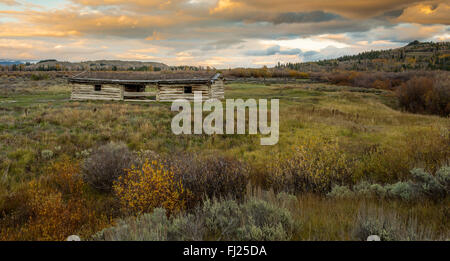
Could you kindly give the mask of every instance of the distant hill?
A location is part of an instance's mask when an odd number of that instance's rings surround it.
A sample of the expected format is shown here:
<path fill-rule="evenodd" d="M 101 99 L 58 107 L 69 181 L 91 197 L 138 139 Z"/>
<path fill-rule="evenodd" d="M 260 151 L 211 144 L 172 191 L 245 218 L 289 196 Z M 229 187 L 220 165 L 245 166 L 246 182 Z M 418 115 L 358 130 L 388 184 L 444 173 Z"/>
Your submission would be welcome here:
<path fill-rule="evenodd" d="M 364 52 L 356 55 L 345 56 L 335 59 L 322 60 L 315 62 L 282 64 L 277 66 L 279 68 L 288 68 L 301 71 L 330 71 L 338 69 L 343 70 L 370 71 L 383 71 L 396 72 L 410 70 L 450 70 L 450 42 L 438 42 L 440 43 L 414 41 L 403 47 L 394 49 Z"/>
<path fill-rule="evenodd" d="M 0 65 L 6 66 L 13 65 L 27 64 L 28 62 L 28 64 L 35 63 L 35 61 L 23 60 L 12 60 L 0 59 Z"/>
<path fill-rule="evenodd" d="M 164 70 L 169 68 L 169 66 L 165 64 L 157 62 L 147 62 L 131 61 L 109 60 L 103 60 L 80 62 L 76 63 L 68 62 L 63 62 L 52 59 L 49 59 L 25 66 L 25 70 L 32 71 L 60 71 L 58 70 L 67 71 L 81 71 L 85 70 L 112 71 L 124 71 L 128 70 L 139 71 L 155 71 Z"/>

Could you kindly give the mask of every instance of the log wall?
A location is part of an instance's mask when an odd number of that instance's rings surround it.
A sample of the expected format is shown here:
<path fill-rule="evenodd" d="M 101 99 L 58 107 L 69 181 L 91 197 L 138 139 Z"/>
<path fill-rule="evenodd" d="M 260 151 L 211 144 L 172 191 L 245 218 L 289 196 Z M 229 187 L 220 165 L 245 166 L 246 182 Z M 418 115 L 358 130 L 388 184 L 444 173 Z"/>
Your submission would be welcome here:
<path fill-rule="evenodd" d="M 221 100 L 224 100 L 224 83 L 223 79 L 217 79 L 213 84 L 203 83 L 182 84 L 164 83 L 158 84 L 156 93 L 134 92 L 126 92 L 124 85 L 114 84 L 103 84 L 100 91 L 95 91 L 95 86 L 90 84 L 73 84 L 72 87 L 71 100 L 124 100 L 125 97 L 132 97 L 151 96 L 156 95 L 156 101 L 169 102 L 179 99 L 185 99 L 193 102 L 195 92 L 201 92 L 203 100 L 214 98 Z M 185 93 L 185 87 L 189 87 L 188 86 L 192 88 L 192 93 Z"/>
<path fill-rule="evenodd" d="M 194 101 L 194 92 L 202 92 L 202 100 L 206 100 L 210 98 L 210 86 L 205 84 L 178 85 L 170 84 L 159 84 L 158 87 L 157 96 L 157 100 L 163 102 L 169 102 L 173 101 L 177 99 L 185 99 L 190 101 Z M 186 86 L 192 87 L 192 93 L 183 93 Z"/>
<path fill-rule="evenodd" d="M 71 99 L 74 100 L 123 100 L 124 94 L 124 90 L 123 86 L 117 85 L 101 85 L 101 91 L 95 91 L 95 87 L 92 85 L 82 85 L 74 84 L 72 87 Z"/>
<path fill-rule="evenodd" d="M 211 86 L 211 98 L 213 98 L 221 100 L 225 99 L 224 91 L 225 93 L 224 81 L 221 79 L 217 79 Z"/>

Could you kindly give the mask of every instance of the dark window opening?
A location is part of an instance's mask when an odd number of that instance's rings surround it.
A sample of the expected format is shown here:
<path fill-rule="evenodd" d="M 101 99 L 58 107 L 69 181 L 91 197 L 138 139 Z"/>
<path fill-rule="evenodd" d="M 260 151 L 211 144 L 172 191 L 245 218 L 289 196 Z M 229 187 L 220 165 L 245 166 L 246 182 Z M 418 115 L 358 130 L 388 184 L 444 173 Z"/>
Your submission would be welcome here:
<path fill-rule="evenodd" d="M 184 93 L 192 93 L 192 86 L 185 86 L 184 89 Z"/>
<path fill-rule="evenodd" d="M 128 92 L 145 92 L 145 85 L 127 84 L 129 85 L 124 85 L 125 87 L 125 91 Z"/>
<path fill-rule="evenodd" d="M 94 88 L 95 91 L 101 91 L 102 86 L 100 85 L 95 85 Z"/>

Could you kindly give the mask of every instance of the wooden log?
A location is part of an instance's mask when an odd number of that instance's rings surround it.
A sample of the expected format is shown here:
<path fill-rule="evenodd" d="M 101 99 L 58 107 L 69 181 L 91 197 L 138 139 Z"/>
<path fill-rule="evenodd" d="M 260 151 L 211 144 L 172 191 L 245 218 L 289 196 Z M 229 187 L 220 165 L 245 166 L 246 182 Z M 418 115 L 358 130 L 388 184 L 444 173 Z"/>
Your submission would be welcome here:
<path fill-rule="evenodd" d="M 163 79 L 159 80 L 129 80 L 107 79 L 102 79 L 80 78 L 70 78 L 68 83 L 91 84 L 116 84 L 127 85 L 142 84 L 142 85 L 162 83 L 163 84 L 206 84 L 210 82 L 210 79 L 179 79 L 167 80 Z"/>
<path fill-rule="evenodd" d="M 156 102 L 156 100 L 145 100 L 131 99 L 124 99 L 125 102 Z"/>
<path fill-rule="evenodd" d="M 123 100 L 127 97 L 148 97 L 155 96 L 155 99 L 159 101 L 172 101 L 178 99 L 194 100 L 195 92 L 201 92 L 204 101 L 205 100 L 211 98 L 224 99 L 224 90 L 223 79 L 220 74 L 216 74 L 213 79 L 177 79 L 145 80 L 129 80 L 107 79 L 97 79 L 73 78 L 68 81 L 71 83 L 81 84 L 79 85 L 73 85 L 71 99 L 88 99 L 93 100 L 97 99 L 101 100 L 104 99 Z M 153 92 L 126 92 L 124 85 L 147 85 L 150 84 L 155 85 L 157 91 Z M 93 84 L 94 85 L 102 85 L 101 91 L 95 91 Z M 193 93 L 185 93 L 185 86 L 189 86 Z"/>
<path fill-rule="evenodd" d="M 143 97 L 156 96 L 156 92 L 124 92 L 124 97 Z"/>
<path fill-rule="evenodd" d="M 121 95 L 120 94 L 116 95 L 108 95 L 104 94 L 102 95 L 98 95 L 87 93 L 74 93 L 74 95 L 83 95 L 87 96 L 100 97 L 121 97 Z"/>
<path fill-rule="evenodd" d="M 72 100 L 122 100 L 121 96 L 119 95 L 112 96 L 110 95 L 100 95 L 102 96 L 97 95 L 79 94 L 72 94 L 71 97 Z"/>

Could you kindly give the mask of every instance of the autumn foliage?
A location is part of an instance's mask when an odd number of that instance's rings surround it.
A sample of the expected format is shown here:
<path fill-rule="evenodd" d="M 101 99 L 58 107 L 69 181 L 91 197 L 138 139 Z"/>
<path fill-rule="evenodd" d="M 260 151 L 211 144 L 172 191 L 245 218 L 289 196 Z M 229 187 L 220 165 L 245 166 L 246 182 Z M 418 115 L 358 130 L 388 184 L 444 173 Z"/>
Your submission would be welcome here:
<path fill-rule="evenodd" d="M 7 209 L 10 213 L 10 219 L 4 220 L 0 226 L 1 228 L 0 239 L 5 240 L 24 240 L 57 241 L 65 240 L 70 235 L 75 234 L 86 236 L 111 224 L 106 216 L 95 211 L 92 207 L 84 192 L 85 185 L 79 174 L 79 169 L 78 164 L 66 160 L 55 164 L 48 170 L 51 174 L 47 177 L 30 181 L 26 186 L 10 198 L 11 202 L 23 202 L 22 206 L 14 205 Z"/>
<path fill-rule="evenodd" d="M 113 189 L 121 204 L 125 211 L 137 214 L 150 212 L 156 207 L 164 208 L 169 214 L 183 210 L 185 203 L 184 196 L 186 192 L 181 181 L 176 179 L 174 173 L 162 164 L 155 161 L 150 162 L 146 161 L 141 168 L 133 168 L 129 170 L 125 176 L 119 177 L 117 181 L 113 184 Z"/>
<path fill-rule="evenodd" d="M 333 84 L 367 88 L 371 88 L 395 91 L 397 96 L 400 107 L 404 110 L 415 113 L 422 113 L 433 114 L 443 116 L 448 116 L 450 112 L 450 74 L 447 72 L 433 72 L 423 71 L 395 73 L 393 72 L 366 72 L 344 71 L 329 73 L 317 73 L 311 75 L 311 79 L 317 81 L 328 82 Z"/>
<path fill-rule="evenodd" d="M 324 193 L 330 190 L 333 184 L 348 184 L 352 182 L 352 169 L 351 160 L 345 154 L 341 153 L 337 141 L 324 141 L 317 138 L 312 138 L 307 140 L 304 144 L 297 146 L 293 154 L 287 157 L 281 157 L 271 165 L 271 171 L 272 174 L 268 177 L 271 187 L 278 191 L 285 191 L 295 193 L 303 192 Z"/>
<path fill-rule="evenodd" d="M 450 114 L 450 82 L 449 84 L 450 76 L 448 75 L 441 75 L 438 77 L 433 78 L 421 77 L 415 77 L 403 84 L 397 91 L 400 105 L 405 110 L 416 113 L 428 113 L 446 116 Z"/>

